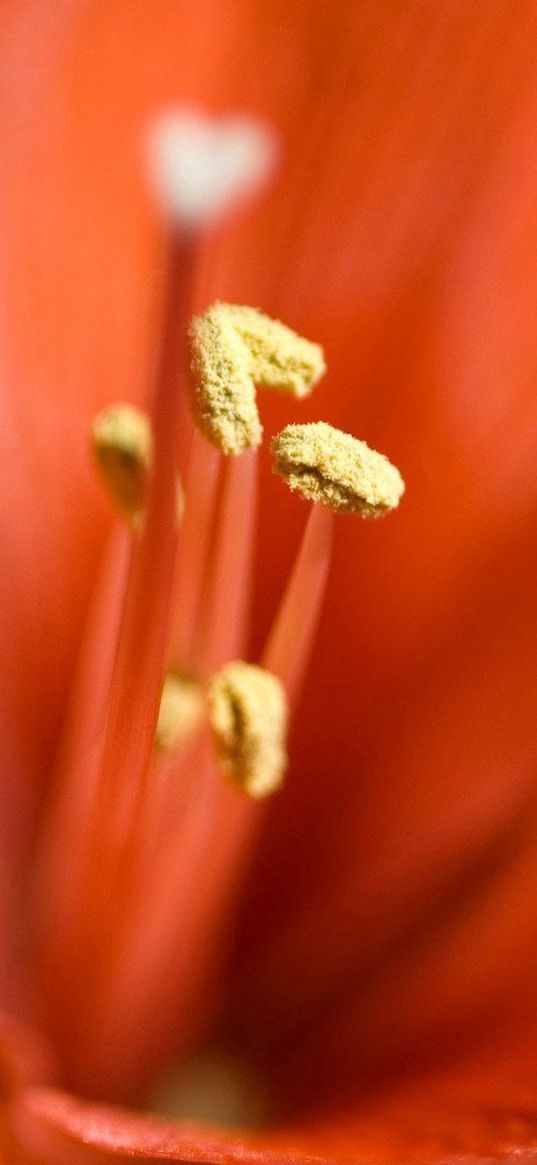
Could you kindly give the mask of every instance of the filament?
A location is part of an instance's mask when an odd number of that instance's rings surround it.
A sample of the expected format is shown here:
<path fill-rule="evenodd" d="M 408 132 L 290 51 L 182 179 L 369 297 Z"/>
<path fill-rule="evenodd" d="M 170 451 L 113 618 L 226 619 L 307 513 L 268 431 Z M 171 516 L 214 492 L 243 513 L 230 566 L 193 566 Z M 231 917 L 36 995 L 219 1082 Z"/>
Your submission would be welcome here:
<path fill-rule="evenodd" d="M 298 552 L 263 653 L 261 662 L 266 669 L 279 676 L 286 689 L 291 706 L 296 704 L 312 650 L 327 581 L 331 558 L 334 515 L 331 510 L 317 505 L 312 505 Z"/>

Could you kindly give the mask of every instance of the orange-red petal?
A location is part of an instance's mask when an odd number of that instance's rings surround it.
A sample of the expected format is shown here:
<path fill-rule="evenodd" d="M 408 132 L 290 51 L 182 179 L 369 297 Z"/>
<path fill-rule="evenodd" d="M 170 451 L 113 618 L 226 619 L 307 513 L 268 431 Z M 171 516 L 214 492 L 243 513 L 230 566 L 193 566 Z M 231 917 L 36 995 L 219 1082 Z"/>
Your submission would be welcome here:
<path fill-rule="evenodd" d="M 308 1127 L 257 1133 L 192 1124 L 171 1122 L 149 1115 L 133 1114 L 126 1110 L 77 1100 L 68 1094 L 50 1089 L 23 1092 L 11 1110 L 11 1151 L 18 1165 L 112 1165 L 119 1160 L 139 1161 L 156 1160 L 204 1165 L 385 1165 L 408 1165 L 409 1161 L 453 1163 L 534 1162 L 537 1155 L 537 1117 L 524 1107 L 453 1098 L 441 1090 L 436 1096 L 411 1088 L 401 1093 L 379 1099 L 366 1113 L 350 1118 L 345 1113 L 326 1121 L 324 1125 L 312 1121 Z"/>

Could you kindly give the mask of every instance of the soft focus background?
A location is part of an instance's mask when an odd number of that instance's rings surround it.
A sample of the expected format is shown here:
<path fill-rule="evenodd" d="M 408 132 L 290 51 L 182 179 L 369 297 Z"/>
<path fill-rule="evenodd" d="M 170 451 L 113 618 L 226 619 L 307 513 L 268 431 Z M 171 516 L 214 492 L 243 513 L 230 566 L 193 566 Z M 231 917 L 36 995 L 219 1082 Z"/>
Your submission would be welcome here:
<path fill-rule="evenodd" d="M 93 412 L 113 399 L 145 400 L 158 314 L 163 240 L 145 181 L 142 144 L 149 119 L 164 106 L 184 102 L 209 112 L 245 112 L 270 121 L 281 136 L 283 167 L 269 191 L 207 244 L 199 280 L 200 307 L 217 297 L 256 305 L 325 345 L 330 372 L 309 403 L 263 400 L 267 434 L 295 418 L 321 418 L 351 430 L 390 456 L 408 481 L 402 510 L 383 524 L 338 522 L 336 554 L 314 662 L 293 734 L 288 789 L 271 807 L 255 869 L 244 892 L 220 1030 L 277 1071 L 293 1105 L 360 1095 L 393 1077 L 447 1066 L 462 1050 L 467 1064 L 490 1058 L 497 1082 L 524 1029 L 531 1047 L 537 962 L 535 732 L 537 602 L 535 596 L 537 297 L 537 7 L 523 0 L 363 1 L 332 6 L 270 0 L 200 0 L 196 3 L 134 0 L 7 1 L 0 15 L 2 56 L 0 289 L 2 556 L 0 611 L 5 692 L 4 813 L 17 861 L 27 863 L 35 807 L 47 786 L 80 628 L 109 513 L 87 455 L 87 431 Z M 265 451 L 251 658 L 263 643 L 304 519 L 304 510 L 271 476 Z M 18 910 L 15 890 L 5 909 Z"/>

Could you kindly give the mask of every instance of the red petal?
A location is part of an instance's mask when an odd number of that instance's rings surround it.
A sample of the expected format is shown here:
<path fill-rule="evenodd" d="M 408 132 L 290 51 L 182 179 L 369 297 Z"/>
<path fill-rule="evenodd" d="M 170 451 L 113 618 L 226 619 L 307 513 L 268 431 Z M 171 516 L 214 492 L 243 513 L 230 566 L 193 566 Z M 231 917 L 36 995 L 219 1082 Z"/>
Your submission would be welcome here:
<path fill-rule="evenodd" d="M 201 1125 L 172 1123 L 156 1117 L 134 1114 L 125 1109 L 81 1102 L 65 1093 L 51 1090 L 37 1090 L 23 1094 L 13 1109 L 12 1120 L 17 1146 L 22 1151 L 24 1165 L 83 1165 L 95 1162 L 111 1162 L 121 1158 L 137 1161 L 153 1159 L 214 1165 L 232 1165 L 239 1162 L 249 1165 L 284 1165 L 288 1162 L 312 1165 L 325 1159 L 307 1151 L 304 1155 L 291 1138 L 276 1135 L 265 1138 L 246 1135 L 240 1132 L 207 1128 Z"/>
<path fill-rule="evenodd" d="M 293 1066 L 317 1060 L 317 1070 L 336 1089 L 342 1062 L 359 1082 L 405 1057 L 439 1053 L 471 1009 L 512 1010 L 536 964 L 533 773 L 537 761 L 532 697 L 537 679 L 535 576 L 536 491 L 528 433 L 535 431 L 535 269 L 528 259 L 536 242 L 534 153 L 537 80 L 534 52 L 523 43 L 536 13 L 479 5 L 453 6 L 420 25 L 427 51 L 418 53 L 419 33 L 407 5 L 390 21 L 383 9 L 374 23 L 376 71 L 347 100 L 366 135 L 361 140 L 341 100 L 341 124 L 330 139 L 340 164 L 338 188 L 322 170 L 310 207 L 319 237 L 325 215 L 327 247 L 334 246 L 335 222 L 347 242 L 363 307 L 354 306 L 335 250 L 333 313 L 326 339 L 339 350 L 355 395 L 337 403 L 341 419 L 393 455 L 407 476 L 408 493 L 389 525 L 359 531 L 343 526 L 311 690 L 296 744 L 294 778 L 274 810 L 247 917 L 254 954 L 237 991 L 244 1029 L 251 1025 L 277 1061 L 285 1045 L 294 1046 Z M 310 261 L 312 280 L 331 283 L 328 264 L 313 274 L 313 250 L 303 243 L 303 270 Z M 345 211 L 343 174 L 354 175 L 353 194 Z M 315 1075 L 306 1068 L 301 1084 L 310 1101 Z M 319 409 L 322 387 L 311 407 Z"/>
<path fill-rule="evenodd" d="M 331 813 L 316 800 L 311 813 L 321 813 L 323 833 L 308 853 L 301 831 L 294 832 L 294 864 L 272 859 L 271 890 L 287 895 L 287 925 L 271 935 L 246 965 L 237 992 L 238 1022 L 245 1033 L 254 1031 L 256 1044 L 266 1044 L 276 1062 L 289 1057 L 290 1087 L 299 1087 L 307 1098 L 320 1082 L 336 1090 L 343 1076 L 368 1079 L 404 1060 L 440 1054 L 455 1030 L 462 1043 L 469 1013 L 488 1014 L 490 1024 L 531 1009 L 537 945 L 537 921 L 534 902 L 536 868 L 535 741 L 529 732 L 536 679 L 535 660 L 526 645 L 536 634 L 534 516 L 482 567 L 480 583 L 452 614 L 452 626 L 420 671 L 391 697 L 406 725 L 373 738 L 367 768 L 349 771 L 350 788 L 340 790 Z"/>
<path fill-rule="evenodd" d="M 480 1104 L 474 1107 L 465 1100 L 450 1099 L 447 1092 L 436 1097 L 413 1090 L 378 1101 L 365 1116 L 346 1117 L 343 1113 L 321 1125 L 310 1124 L 309 1128 L 255 1135 L 185 1123 L 173 1123 L 148 1115 L 137 1115 L 126 1110 L 81 1102 L 66 1094 L 51 1090 L 37 1090 L 23 1094 L 11 1111 L 11 1150 L 18 1165 L 110 1165 L 119 1160 L 162 1160 L 213 1165 L 347 1165 L 393 1165 L 406 1165 L 410 1161 L 447 1163 L 534 1162 L 537 1158 L 537 1118 L 523 1108 Z"/>
<path fill-rule="evenodd" d="M 0 1095 L 2 1099 L 22 1088 L 40 1084 L 51 1083 L 57 1079 L 57 1071 L 52 1050 L 35 1031 L 11 1017 L 3 1011 L 0 1015 Z"/>

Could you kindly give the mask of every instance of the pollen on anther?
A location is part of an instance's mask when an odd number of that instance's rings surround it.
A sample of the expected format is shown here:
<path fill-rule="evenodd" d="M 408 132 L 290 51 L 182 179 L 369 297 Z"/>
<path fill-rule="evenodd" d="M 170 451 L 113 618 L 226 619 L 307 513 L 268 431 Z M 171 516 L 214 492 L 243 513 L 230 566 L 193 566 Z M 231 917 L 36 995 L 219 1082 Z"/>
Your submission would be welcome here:
<path fill-rule="evenodd" d="M 152 439 L 149 418 L 142 412 L 130 404 L 118 404 L 104 410 L 95 417 L 92 426 L 92 444 L 95 458 L 102 476 L 114 500 L 123 513 L 132 518 L 142 510 L 152 454 Z"/>
<path fill-rule="evenodd" d="M 404 482 L 397 468 L 383 455 L 373 450 L 364 442 L 322 421 L 308 424 L 288 425 L 273 439 L 271 448 L 274 458 L 274 471 L 283 477 L 291 489 L 299 492 L 307 499 L 327 506 L 336 511 L 355 513 L 366 518 L 377 518 L 397 506 L 404 492 Z"/>
<path fill-rule="evenodd" d="M 287 701 L 283 685 L 275 675 L 258 666 L 238 661 L 229 664 L 213 678 L 209 690 L 209 713 L 218 759 L 224 774 L 237 788 L 255 798 L 263 798 L 274 792 L 281 786 L 287 763 L 286 742 L 288 715 Z"/>
<path fill-rule="evenodd" d="M 256 386 L 270 387 L 301 398 L 308 395 L 325 371 L 324 355 L 320 346 L 299 336 L 283 324 L 250 307 L 216 303 L 202 315 L 195 318 L 191 326 L 192 366 L 194 381 L 194 409 L 200 427 L 209 439 L 226 454 L 236 454 L 261 444 L 262 428 L 256 404 Z"/>

